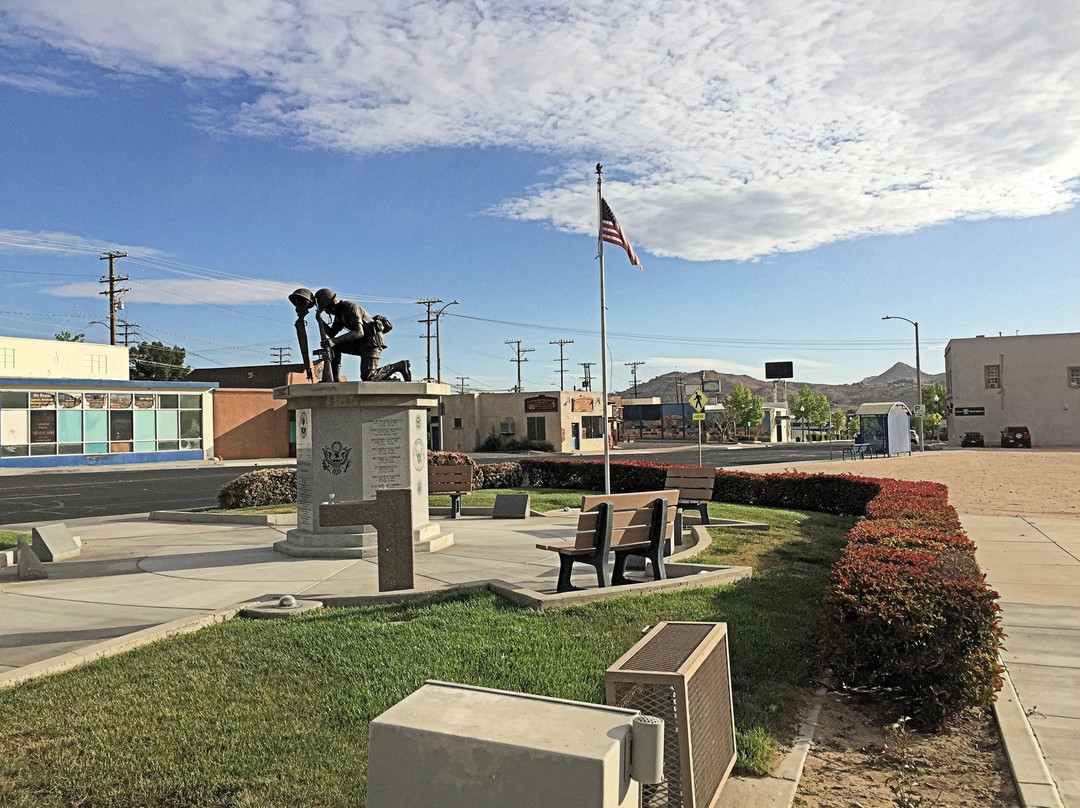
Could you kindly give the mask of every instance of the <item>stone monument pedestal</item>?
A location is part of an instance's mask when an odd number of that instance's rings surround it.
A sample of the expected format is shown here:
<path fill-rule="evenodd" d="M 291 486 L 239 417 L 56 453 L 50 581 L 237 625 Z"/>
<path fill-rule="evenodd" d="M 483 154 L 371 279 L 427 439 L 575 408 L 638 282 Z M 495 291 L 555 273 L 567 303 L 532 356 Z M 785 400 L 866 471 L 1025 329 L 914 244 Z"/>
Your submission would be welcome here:
<path fill-rule="evenodd" d="M 274 544 L 277 551 L 290 556 L 316 558 L 365 558 L 378 556 L 375 529 L 370 525 L 320 525 L 319 508 L 322 503 L 376 500 L 376 490 L 405 489 L 410 491 L 413 549 L 417 552 L 431 552 L 454 544 L 452 534 L 442 532 L 439 524 L 431 522 L 428 509 L 427 450 L 428 408 L 438 406 L 440 396 L 450 394 L 449 385 L 419 382 L 337 382 L 286 386 L 274 389 L 274 399 L 286 399 L 288 408 L 296 411 L 297 483 L 297 527 L 289 531 L 285 540 Z"/>

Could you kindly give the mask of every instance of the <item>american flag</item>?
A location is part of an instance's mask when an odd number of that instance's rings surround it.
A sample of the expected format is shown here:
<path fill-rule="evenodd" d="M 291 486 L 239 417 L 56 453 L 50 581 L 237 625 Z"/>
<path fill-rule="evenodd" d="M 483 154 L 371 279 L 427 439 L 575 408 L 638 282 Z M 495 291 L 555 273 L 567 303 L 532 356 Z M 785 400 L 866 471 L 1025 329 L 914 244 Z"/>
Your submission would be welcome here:
<path fill-rule="evenodd" d="M 637 265 L 643 272 L 643 267 L 634 250 L 606 201 L 601 198 L 602 214 L 601 238 L 604 241 L 624 248 L 632 265 Z"/>

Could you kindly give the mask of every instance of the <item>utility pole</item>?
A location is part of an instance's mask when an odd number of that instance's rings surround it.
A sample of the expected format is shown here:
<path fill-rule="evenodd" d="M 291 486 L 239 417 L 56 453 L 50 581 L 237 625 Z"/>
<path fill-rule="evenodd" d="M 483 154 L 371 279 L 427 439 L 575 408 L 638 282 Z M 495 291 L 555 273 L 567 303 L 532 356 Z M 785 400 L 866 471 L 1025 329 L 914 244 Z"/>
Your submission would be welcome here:
<path fill-rule="evenodd" d="M 470 379 L 472 377 L 464 376 L 456 376 L 460 383 L 460 394 L 463 395 L 465 394 L 465 381 Z"/>
<path fill-rule="evenodd" d="M 586 362 L 582 363 L 578 363 L 584 368 L 584 374 L 582 388 L 585 391 L 591 391 L 591 385 L 592 379 L 590 369 L 594 363 L 590 362 Z"/>
<path fill-rule="evenodd" d="M 435 313 L 436 339 L 436 381 L 441 384 L 442 383 L 441 374 L 441 316 L 449 306 L 459 304 L 459 301 L 455 300 L 442 307 L 439 311 Z"/>
<path fill-rule="evenodd" d="M 427 325 L 426 337 L 422 336 L 421 338 L 426 338 L 427 353 L 426 372 L 425 381 L 430 383 L 433 379 L 431 372 L 431 340 L 432 336 L 431 325 L 437 321 L 433 314 L 433 305 L 439 303 L 444 302 L 440 299 L 422 299 L 415 301 L 417 304 L 426 306 L 426 318 L 419 322 Z"/>
<path fill-rule="evenodd" d="M 638 398 L 638 390 L 637 367 L 646 363 L 643 361 L 635 361 L 633 362 L 627 362 L 623 364 L 631 367 L 633 379 L 634 398 Z"/>
<path fill-rule="evenodd" d="M 535 351 L 533 348 L 521 348 L 521 340 L 507 340 L 503 343 L 515 346 L 516 356 L 509 361 L 517 363 L 517 384 L 513 391 L 518 393 L 523 392 L 521 374 L 521 363 L 528 361 L 527 358 L 523 358 L 523 354 Z"/>
<path fill-rule="evenodd" d="M 563 340 L 549 341 L 549 344 L 558 344 L 560 353 L 559 360 L 560 365 L 559 374 L 560 379 L 559 386 L 560 391 L 565 390 L 564 375 L 564 363 L 563 346 L 567 344 L 573 344 L 573 339 L 565 339 Z"/>
<path fill-rule="evenodd" d="M 682 425 L 682 436 L 684 440 L 686 436 L 686 423 L 685 425 L 686 415 L 683 400 L 685 392 L 685 378 L 679 377 L 675 379 L 675 386 L 676 400 L 679 406 L 680 422 Z"/>
<path fill-rule="evenodd" d="M 290 358 L 290 348 L 286 347 L 271 347 L 271 352 L 277 355 L 275 364 L 280 365 L 285 365 Z"/>
<path fill-rule="evenodd" d="M 131 323 L 121 320 L 116 324 L 124 330 L 123 337 L 123 343 L 126 347 L 130 345 L 129 339 L 129 335 L 131 332 L 135 332 L 139 325 L 135 323 Z M 136 332 L 135 336 L 137 336 Z"/>
<path fill-rule="evenodd" d="M 112 251 L 99 255 L 99 260 L 109 260 L 109 273 L 107 277 L 101 277 L 99 283 L 108 283 L 108 290 L 98 293 L 109 297 L 109 310 L 110 344 L 116 346 L 116 311 L 122 308 L 122 302 L 118 300 L 119 295 L 130 290 L 126 288 L 117 288 L 116 283 L 129 280 L 127 276 L 116 276 L 114 270 L 114 263 L 117 258 L 128 257 L 126 252 Z"/>

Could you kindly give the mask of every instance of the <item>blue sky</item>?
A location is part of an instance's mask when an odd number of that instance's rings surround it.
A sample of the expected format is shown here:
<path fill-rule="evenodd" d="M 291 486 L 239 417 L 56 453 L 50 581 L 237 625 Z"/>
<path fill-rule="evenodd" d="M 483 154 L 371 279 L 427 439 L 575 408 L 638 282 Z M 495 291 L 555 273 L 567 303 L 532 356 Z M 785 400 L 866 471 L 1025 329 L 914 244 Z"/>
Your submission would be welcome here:
<path fill-rule="evenodd" d="M 1072 2 L 913 2 L 896 9 L 828 0 L 729 2 L 677 0 L 612 5 L 595 2 L 351 2 L 82 0 L 2 0 L 0 21 L 0 334 L 43 339 L 65 329 L 107 343 L 102 250 L 126 250 L 116 269 L 129 277 L 123 315 L 143 338 L 184 346 L 191 366 L 267 364 L 280 345 L 298 357 L 288 291 L 328 286 L 395 322 L 383 361 L 410 358 L 423 377 L 426 345 L 419 298 L 458 300 L 442 317 L 442 380 L 477 390 L 507 389 L 517 382 L 509 339 L 533 349 L 521 373 L 526 389 L 551 389 L 558 377 L 558 339 L 566 339 L 567 386 L 580 383 L 582 361 L 600 369 L 595 162 L 604 163 L 604 193 L 646 267 L 639 273 L 614 246 L 606 249 L 609 349 L 613 390 L 630 385 L 630 362 L 643 361 L 638 378 L 704 368 L 762 376 L 765 361 L 792 360 L 797 380 L 847 383 L 914 359 L 913 328 L 887 314 L 919 320 L 923 369 L 940 373 L 950 337 L 1075 331 L 1080 285 L 1080 9 Z"/>

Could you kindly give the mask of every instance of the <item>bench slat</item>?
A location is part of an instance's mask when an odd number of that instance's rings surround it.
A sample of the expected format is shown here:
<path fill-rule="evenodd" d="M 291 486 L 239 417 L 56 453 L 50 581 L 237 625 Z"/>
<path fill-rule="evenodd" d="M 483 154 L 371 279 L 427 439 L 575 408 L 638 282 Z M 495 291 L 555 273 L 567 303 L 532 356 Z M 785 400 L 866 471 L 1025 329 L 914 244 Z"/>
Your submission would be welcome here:
<path fill-rule="evenodd" d="M 471 466 L 460 465 L 456 466 L 428 466 L 428 485 L 429 493 L 464 493 L 472 491 L 472 470 Z"/>
<path fill-rule="evenodd" d="M 714 468 L 704 467 L 692 467 L 688 468 L 669 468 L 665 480 L 665 489 L 680 489 L 680 503 L 694 504 L 711 501 L 715 483 L 716 472 Z"/>

